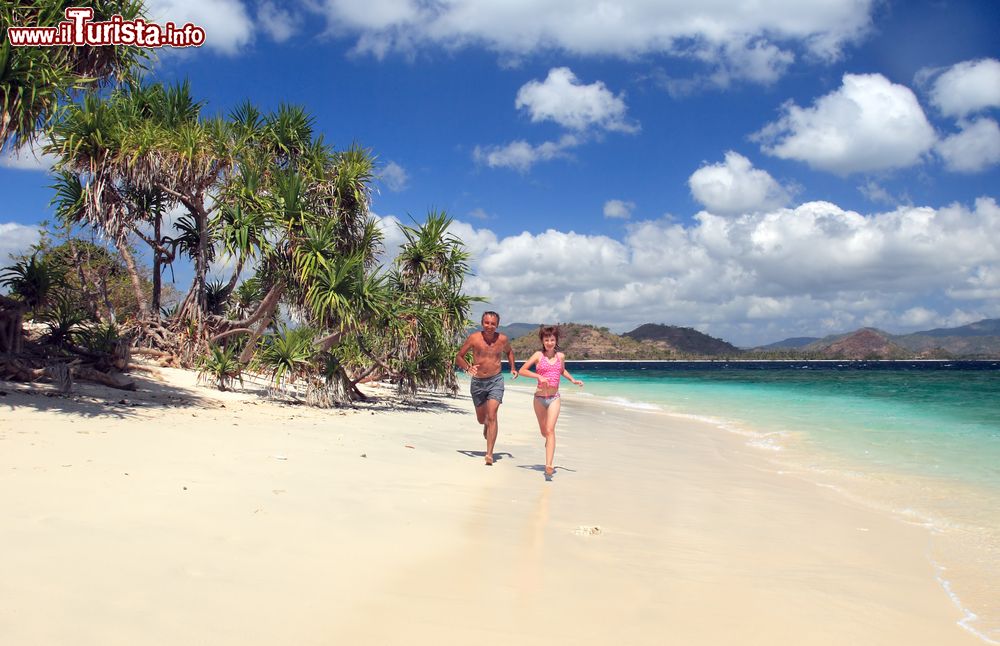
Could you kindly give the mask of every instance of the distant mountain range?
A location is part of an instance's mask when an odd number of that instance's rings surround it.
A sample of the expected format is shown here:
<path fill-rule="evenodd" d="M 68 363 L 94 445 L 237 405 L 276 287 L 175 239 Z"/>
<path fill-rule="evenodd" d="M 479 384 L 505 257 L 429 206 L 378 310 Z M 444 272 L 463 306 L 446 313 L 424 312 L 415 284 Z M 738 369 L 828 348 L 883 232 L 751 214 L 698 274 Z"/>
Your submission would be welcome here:
<path fill-rule="evenodd" d="M 515 339 L 528 334 L 536 334 L 540 326 L 539 324 L 520 323 L 513 323 L 508 325 L 502 325 L 498 327 L 498 331 L 506 335 L 511 339 Z"/>
<path fill-rule="evenodd" d="M 670 352 L 681 354 L 688 353 L 711 356 L 730 355 L 741 352 L 738 348 L 725 341 L 707 335 L 691 328 L 680 327 L 658 324 L 645 324 L 622 335 L 640 341 L 645 341 Z"/>
<path fill-rule="evenodd" d="M 560 331 L 560 350 L 564 351 L 569 359 L 620 359 L 625 360 L 648 359 L 665 359 L 676 358 L 673 353 L 654 344 L 641 342 L 626 335 L 620 336 L 606 329 L 584 324 L 564 323 L 559 325 Z M 537 332 L 539 326 L 534 325 L 528 333 L 512 340 L 512 346 L 517 359 L 526 359 L 535 351 L 541 347 Z"/>
<path fill-rule="evenodd" d="M 873 328 L 864 328 L 850 333 L 818 339 L 800 348 L 803 352 L 815 352 L 835 358 L 867 358 L 874 355 L 883 358 L 1000 358 L 1000 319 L 985 319 L 978 322 L 955 328 L 941 328 L 902 335 L 895 335 Z"/>
<path fill-rule="evenodd" d="M 664 359 L 731 358 L 833 359 L 1000 358 L 1000 319 L 985 319 L 978 322 L 955 328 L 941 328 L 902 335 L 895 335 L 873 328 L 864 328 L 848 333 L 821 338 L 813 337 L 796 337 L 749 349 L 743 349 L 690 328 L 658 324 L 646 324 L 619 336 L 606 328 L 572 322 L 560 324 L 561 334 L 560 346 L 570 359 Z M 537 336 L 538 324 L 514 323 L 498 328 L 510 337 L 517 357 L 526 357 L 539 348 Z"/>
<path fill-rule="evenodd" d="M 817 337 L 793 337 L 770 344 L 758 347 L 757 350 L 771 350 L 794 349 L 801 348 L 821 339 Z"/>
<path fill-rule="evenodd" d="M 606 328 L 574 323 L 560 323 L 560 347 L 570 359 L 620 359 L 625 360 L 648 359 L 689 359 L 705 357 L 732 357 L 740 355 L 742 351 L 733 345 L 690 328 L 656 324 L 646 324 L 622 335 L 617 335 Z M 515 330 L 525 326 L 529 332 L 517 338 L 502 328 L 499 329 L 513 338 L 512 344 L 516 357 L 526 357 L 541 347 L 537 335 L 538 325 L 512 324 L 508 329 Z"/>

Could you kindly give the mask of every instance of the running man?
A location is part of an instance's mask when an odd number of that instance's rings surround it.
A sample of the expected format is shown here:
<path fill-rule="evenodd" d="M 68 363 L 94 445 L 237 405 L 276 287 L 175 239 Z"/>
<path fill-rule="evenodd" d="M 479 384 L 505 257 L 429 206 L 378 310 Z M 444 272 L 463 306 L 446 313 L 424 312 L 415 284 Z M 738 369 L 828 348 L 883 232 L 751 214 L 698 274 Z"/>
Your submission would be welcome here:
<path fill-rule="evenodd" d="M 456 364 L 471 377 L 470 390 L 478 421 L 483 427 L 483 434 L 486 441 L 485 465 L 492 465 L 494 461 L 493 452 L 498 433 L 497 413 L 504 395 L 504 382 L 501 365 L 502 355 L 506 354 L 510 367 L 512 378 L 516 379 L 518 375 L 513 351 L 507 336 L 496 331 L 500 318 L 496 312 L 488 311 L 481 316 L 482 330 L 469 336 L 459 350 L 456 359 Z M 470 366 L 464 357 L 470 349 L 473 354 L 473 362 Z"/>

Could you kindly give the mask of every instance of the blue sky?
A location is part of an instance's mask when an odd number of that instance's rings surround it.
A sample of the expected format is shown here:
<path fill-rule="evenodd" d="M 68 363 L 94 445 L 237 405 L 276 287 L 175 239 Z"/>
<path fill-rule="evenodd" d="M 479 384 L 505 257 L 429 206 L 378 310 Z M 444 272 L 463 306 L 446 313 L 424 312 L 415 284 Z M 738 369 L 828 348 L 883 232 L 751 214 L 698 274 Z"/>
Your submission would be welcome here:
<path fill-rule="evenodd" d="M 201 49 L 161 53 L 152 74 L 166 82 L 188 79 L 210 113 L 225 112 L 247 98 L 267 110 L 284 103 L 304 104 L 315 116 L 317 128 L 338 148 L 357 143 L 375 151 L 383 174 L 371 207 L 385 225 L 389 251 L 400 239 L 394 224 L 422 218 L 430 208 L 447 210 L 475 259 L 467 291 L 486 296 L 507 322 L 585 321 L 624 332 L 646 322 L 685 325 L 747 347 L 791 336 L 819 336 L 869 325 L 898 333 L 1000 316 L 1000 4 L 984 2 L 833 0 L 686 1 L 482 0 L 314 0 L 279 3 L 238 0 L 152 0 L 148 5 L 156 21 L 195 22 L 207 30 L 207 43 Z M 45 162 L 6 152 L 0 165 L 0 254 L 23 249 L 36 238 L 36 224 L 50 216 Z"/>

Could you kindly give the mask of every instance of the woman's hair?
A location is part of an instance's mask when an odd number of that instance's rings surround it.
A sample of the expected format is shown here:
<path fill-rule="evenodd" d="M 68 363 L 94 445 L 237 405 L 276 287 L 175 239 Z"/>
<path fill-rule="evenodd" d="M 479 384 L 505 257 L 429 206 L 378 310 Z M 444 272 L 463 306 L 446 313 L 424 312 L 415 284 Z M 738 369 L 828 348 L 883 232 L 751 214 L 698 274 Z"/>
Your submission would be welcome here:
<path fill-rule="evenodd" d="M 539 339 L 542 344 L 542 350 L 544 350 L 544 345 L 543 341 L 546 336 L 554 336 L 556 340 L 556 349 L 559 349 L 559 330 L 558 326 L 546 326 L 542 325 L 539 329 L 538 335 Z"/>

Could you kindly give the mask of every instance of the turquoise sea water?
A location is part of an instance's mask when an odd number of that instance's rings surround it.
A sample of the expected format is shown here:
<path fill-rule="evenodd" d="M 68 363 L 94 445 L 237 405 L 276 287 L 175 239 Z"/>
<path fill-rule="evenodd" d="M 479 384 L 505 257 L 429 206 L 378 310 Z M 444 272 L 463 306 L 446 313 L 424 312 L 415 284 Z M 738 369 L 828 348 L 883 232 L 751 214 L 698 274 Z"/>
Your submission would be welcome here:
<path fill-rule="evenodd" d="M 779 449 L 790 443 L 820 451 L 860 468 L 883 469 L 922 476 L 938 476 L 997 491 L 1000 504 L 1000 362 L 978 363 L 884 362 L 810 363 L 606 363 L 570 362 L 568 369 L 587 382 L 586 392 L 627 406 L 646 407 L 713 418 L 757 435 L 759 444 Z"/>
<path fill-rule="evenodd" d="M 707 419 L 722 429 L 745 436 L 747 445 L 766 452 L 779 468 L 795 471 L 819 484 L 830 486 L 859 501 L 931 529 L 932 542 L 927 556 L 945 592 L 955 604 L 961 625 L 987 643 L 1000 644 L 1000 361 L 986 362 L 569 362 L 567 368 L 586 383 L 583 396 L 597 398 L 614 406 Z M 565 389 L 580 397 L 575 388 L 564 383 Z"/>

